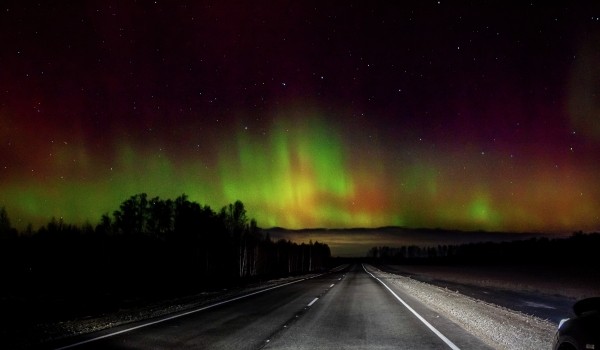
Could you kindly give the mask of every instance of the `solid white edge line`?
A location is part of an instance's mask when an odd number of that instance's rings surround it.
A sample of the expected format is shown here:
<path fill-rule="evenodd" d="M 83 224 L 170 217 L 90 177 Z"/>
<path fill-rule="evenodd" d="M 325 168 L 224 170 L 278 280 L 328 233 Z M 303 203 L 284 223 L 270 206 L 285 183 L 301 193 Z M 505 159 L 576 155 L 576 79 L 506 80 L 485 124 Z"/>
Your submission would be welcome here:
<path fill-rule="evenodd" d="M 317 297 L 313 299 L 307 306 L 309 307 L 313 305 L 319 298 Z"/>
<path fill-rule="evenodd" d="M 432 331 L 453 350 L 460 350 L 460 348 L 458 347 L 427 321 L 411 307 L 402 299 L 391 289 L 382 281 L 371 273 L 365 268 L 364 264 L 361 264 L 365 272 L 375 279 L 380 283 L 400 302 L 411 312 L 424 324 Z"/>
<path fill-rule="evenodd" d="M 72 344 L 57 348 L 54 350 L 60 350 L 72 348 L 106 338 L 132 331 L 138 329 L 164 322 L 202 311 L 221 305 L 245 298 L 254 295 L 278 288 L 297 283 L 314 278 L 322 276 L 331 272 L 331 271 L 317 275 L 278 285 L 240 296 L 203 307 L 191 310 L 186 312 L 143 324 L 107 334 Z M 310 305 L 312 305 L 312 301 Z"/>

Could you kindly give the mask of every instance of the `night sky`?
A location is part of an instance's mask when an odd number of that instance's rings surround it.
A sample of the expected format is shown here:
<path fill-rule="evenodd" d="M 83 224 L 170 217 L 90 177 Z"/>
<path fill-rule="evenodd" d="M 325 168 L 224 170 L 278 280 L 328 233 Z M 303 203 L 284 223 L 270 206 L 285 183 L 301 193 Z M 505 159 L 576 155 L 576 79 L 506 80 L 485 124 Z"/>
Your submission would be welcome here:
<path fill-rule="evenodd" d="M 150 197 L 174 198 L 182 193 L 217 210 L 239 198 L 261 227 L 374 227 L 388 225 L 473 230 L 568 232 L 600 228 L 600 6 L 584 2 L 548 5 L 549 1 L 485 2 L 472 6 L 464 2 L 432 1 L 293 2 L 73 1 L 38 3 L 25 1 L 3 2 L 0 11 L 0 206 L 5 206 L 14 226 L 21 228 L 31 222 L 35 228 L 55 217 L 70 223 L 97 223 L 102 213 L 110 213 L 131 195 L 145 191 Z"/>

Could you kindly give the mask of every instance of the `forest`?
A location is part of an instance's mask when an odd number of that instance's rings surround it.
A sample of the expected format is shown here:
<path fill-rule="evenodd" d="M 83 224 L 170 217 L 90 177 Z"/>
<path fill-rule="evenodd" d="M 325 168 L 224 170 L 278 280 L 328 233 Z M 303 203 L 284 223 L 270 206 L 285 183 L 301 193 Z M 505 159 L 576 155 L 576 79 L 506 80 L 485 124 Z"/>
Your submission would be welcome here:
<path fill-rule="evenodd" d="M 367 254 L 368 258 L 379 263 L 390 264 L 438 264 L 442 265 L 459 264 L 498 265 L 515 265 L 576 266 L 582 268 L 591 268 L 596 266 L 597 255 L 600 248 L 600 233 L 588 233 L 576 232 L 570 236 L 557 238 L 539 237 L 527 239 L 502 242 L 480 242 L 455 245 L 419 246 L 415 245 L 396 247 L 381 246 L 371 248 Z"/>
<path fill-rule="evenodd" d="M 255 220 L 249 218 L 243 203 L 239 201 L 225 206 L 219 212 L 190 200 L 184 194 L 174 200 L 148 197 L 144 192 L 127 198 L 112 214 L 103 214 L 96 226 L 85 224 L 80 226 L 68 224 L 59 219 L 53 219 L 46 225 L 34 231 L 30 226 L 22 233 L 11 227 L 9 216 L 4 208 L 0 208 L 0 271 L 6 287 L 1 294 L 24 295 L 42 291 L 56 294 L 91 293 L 119 293 L 174 294 L 184 291 L 193 291 L 237 286 L 252 281 L 322 270 L 328 265 L 331 249 L 325 244 L 313 242 L 299 244 L 284 240 L 273 241 L 261 231 Z"/>

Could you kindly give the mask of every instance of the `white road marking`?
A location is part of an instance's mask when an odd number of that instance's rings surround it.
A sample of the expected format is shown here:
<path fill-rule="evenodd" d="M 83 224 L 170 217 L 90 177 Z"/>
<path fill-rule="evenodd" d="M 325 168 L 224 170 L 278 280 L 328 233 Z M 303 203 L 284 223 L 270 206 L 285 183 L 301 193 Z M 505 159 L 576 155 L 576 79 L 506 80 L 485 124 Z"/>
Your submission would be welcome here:
<path fill-rule="evenodd" d="M 528 306 L 536 308 L 551 309 L 556 309 L 555 307 L 548 305 L 540 303 L 529 301 L 523 301 L 523 303 L 527 306 Z"/>
<path fill-rule="evenodd" d="M 221 305 L 245 298 L 268 291 L 307 280 L 325 275 L 329 272 L 305 278 L 294 281 L 271 287 L 247 294 L 223 301 L 203 307 L 161 319 L 145 323 L 132 327 L 93 338 L 76 343 L 57 348 L 54 350 L 60 350 L 72 348 L 106 338 L 125 333 L 138 329 L 175 319 L 209 309 Z M 317 297 L 309 306 L 316 301 Z"/>
<path fill-rule="evenodd" d="M 307 306 L 309 307 L 313 305 L 319 298 L 314 298 Z"/>
<path fill-rule="evenodd" d="M 329 288 L 331 288 L 336 284 L 331 284 Z"/>
<path fill-rule="evenodd" d="M 363 270 L 380 283 L 401 303 L 411 312 L 424 324 L 432 331 L 453 350 L 461 350 L 455 344 L 446 337 L 427 321 L 411 307 L 402 299 L 390 288 L 382 281 L 367 270 L 362 263 Z"/>

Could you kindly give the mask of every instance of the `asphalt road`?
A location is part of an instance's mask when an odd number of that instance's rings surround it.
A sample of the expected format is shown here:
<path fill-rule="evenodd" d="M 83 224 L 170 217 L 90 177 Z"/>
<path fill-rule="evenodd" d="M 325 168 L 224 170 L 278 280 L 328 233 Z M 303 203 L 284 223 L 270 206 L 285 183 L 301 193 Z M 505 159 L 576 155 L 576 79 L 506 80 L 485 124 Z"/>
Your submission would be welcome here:
<path fill-rule="evenodd" d="M 431 312 L 409 296 L 403 295 L 391 285 L 376 279 L 366 272 L 361 265 L 354 265 L 345 269 L 259 293 L 167 320 L 153 320 L 151 324 L 142 322 L 90 335 L 58 346 L 65 346 L 75 349 L 305 349 L 486 349 L 485 345 L 462 329 L 441 316 Z"/>

